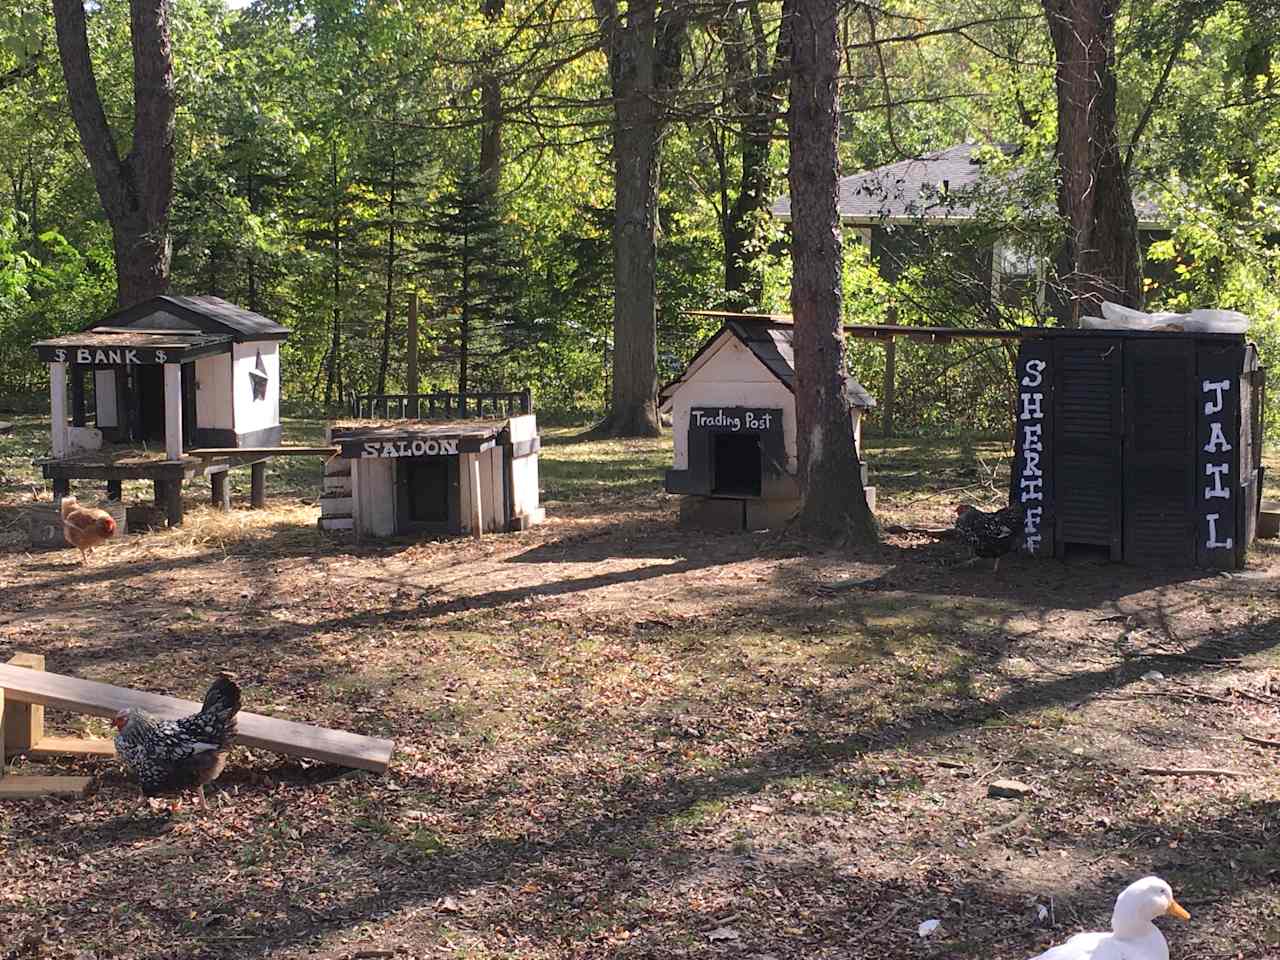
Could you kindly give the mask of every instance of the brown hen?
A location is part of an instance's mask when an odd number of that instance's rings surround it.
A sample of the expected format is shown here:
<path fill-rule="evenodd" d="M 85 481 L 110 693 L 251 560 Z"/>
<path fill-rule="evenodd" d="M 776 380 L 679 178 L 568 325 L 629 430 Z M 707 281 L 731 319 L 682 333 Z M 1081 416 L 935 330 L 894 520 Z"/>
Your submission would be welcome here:
<path fill-rule="evenodd" d="M 63 497 L 61 504 L 61 512 L 65 541 L 80 550 L 83 563 L 87 563 L 88 556 L 95 547 L 99 546 L 115 534 L 117 526 L 113 517 L 104 510 L 80 505 L 75 497 Z"/>

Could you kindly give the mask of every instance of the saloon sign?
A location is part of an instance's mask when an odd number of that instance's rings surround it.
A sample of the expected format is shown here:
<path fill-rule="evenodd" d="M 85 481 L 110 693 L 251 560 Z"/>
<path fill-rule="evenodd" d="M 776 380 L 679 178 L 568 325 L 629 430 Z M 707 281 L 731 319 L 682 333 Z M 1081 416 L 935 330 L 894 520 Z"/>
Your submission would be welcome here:
<path fill-rule="evenodd" d="M 398 458 L 449 455 L 456 455 L 458 451 L 458 439 L 425 439 L 419 438 L 360 442 L 358 454 L 360 458 Z"/>

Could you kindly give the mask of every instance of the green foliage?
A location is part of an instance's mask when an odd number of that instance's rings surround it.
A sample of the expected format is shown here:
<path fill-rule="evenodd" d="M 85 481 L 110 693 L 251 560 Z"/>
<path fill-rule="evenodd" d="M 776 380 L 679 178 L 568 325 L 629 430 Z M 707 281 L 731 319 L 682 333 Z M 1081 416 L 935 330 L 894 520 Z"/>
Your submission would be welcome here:
<path fill-rule="evenodd" d="M 590 3 L 511 0 L 491 19 L 478 0 L 260 0 L 233 12 L 220 0 L 173 0 L 172 9 L 178 108 L 173 284 L 176 291 L 213 293 L 263 312 L 293 328 L 284 352 L 285 401 L 301 410 L 338 404 L 352 391 L 405 389 L 404 339 L 409 295 L 423 296 L 423 389 L 456 387 L 457 290 L 421 264 L 433 237 L 432 214 L 479 163 L 482 80 L 498 78 L 504 107 L 501 172 L 494 200 L 506 251 L 479 266 L 515 278 L 481 285 L 498 319 L 473 386 L 534 387 L 539 410 L 599 414 L 609 393 L 612 323 L 610 92 Z M 886 280 L 850 233 L 844 275 L 846 321 L 948 326 L 1046 322 L 1034 298 L 985 299 L 980 266 L 962 251 L 1013 239 L 1022 250 L 1048 253 L 1056 230 L 1052 154 L 1056 132 L 1052 61 L 1040 4 L 1031 0 L 962 0 L 941 11 L 909 0 L 883 8 L 847 8 L 841 166 L 849 173 L 967 140 L 1010 145 L 1016 154 L 989 153 L 991 169 L 1020 170 L 1010 187 L 980 197 L 979 215 L 942 242 L 920 242 L 903 270 Z M 1159 92 L 1134 153 L 1135 181 L 1169 211 L 1170 235 L 1149 253 L 1160 277 L 1148 292 L 1155 307 L 1223 306 L 1248 312 L 1266 360 L 1280 348 L 1280 121 L 1274 0 L 1160 0 L 1125 12 L 1118 26 L 1121 136 L 1127 140 Z M 43 389 L 30 341 L 82 326 L 106 312 L 114 299 L 110 236 L 66 110 L 50 10 L 35 0 L 15 0 L 0 10 L 0 385 L 8 396 Z M 774 55 L 782 3 L 763 0 L 695 17 L 686 54 L 687 77 L 663 142 L 657 275 L 660 378 L 672 377 L 718 323 L 689 313 L 725 302 L 723 231 L 741 181 L 752 84 Z M 898 426 L 913 432 L 1006 430 L 1009 365 L 1005 350 L 975 343 L 898 343 Z M 88 29 L 103 103 L 123 150 L 128 146 L 132 100 L 127 3 L 93 4 Z M 786 225 L 756 213 L 746 248 L 764 274 L 764 308 L 790 311 Z M 883 345 L 850 342 L 851 365 L 873 394 L 881 392 Z M 770 198 L 786 192 L 787 153 L 777 127 L 767 153 Z M 966 28 L 907 42 L 900 38 L 962 22 Z M 1280 405 L 1268 417 L 1280 429 Z"/>

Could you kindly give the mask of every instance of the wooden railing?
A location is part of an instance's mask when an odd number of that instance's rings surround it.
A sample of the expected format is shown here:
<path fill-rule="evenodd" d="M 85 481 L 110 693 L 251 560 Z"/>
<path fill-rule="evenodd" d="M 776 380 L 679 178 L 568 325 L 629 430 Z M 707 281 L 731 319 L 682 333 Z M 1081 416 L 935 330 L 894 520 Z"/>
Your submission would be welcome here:
<path fill-rule="evenodd" d="M 353 395 L 351 403 L 351 415 L 357 419 L 458 419 L 509 416 L 532 413 L 532 398 L 530 388 L 519 391 L 504 392 L 405 394 L 381 394 Z"/>

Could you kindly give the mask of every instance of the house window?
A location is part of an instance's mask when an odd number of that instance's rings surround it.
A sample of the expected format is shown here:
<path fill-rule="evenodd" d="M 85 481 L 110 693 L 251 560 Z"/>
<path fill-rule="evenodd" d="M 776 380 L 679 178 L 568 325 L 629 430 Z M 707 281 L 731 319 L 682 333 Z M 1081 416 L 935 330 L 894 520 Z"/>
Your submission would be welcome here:
<path fill-rule="evenodd" d="M 260 351 L 257 351 L 255 365 L 249 372 L 252 389 L 252 396 L 254 400 L 265 400 L 267 394 L 268 374 Z"/>
<path fill-rule="evenodd" d="M 1010 306 L 1033 301 L 1041 308 L 1044 304 L 1044 286 L 1045 262 L 1036 252 L 1027 250 L 1015 241 L 1002 238 L 993 245 L 991 277 L 992 301 Z"/>

